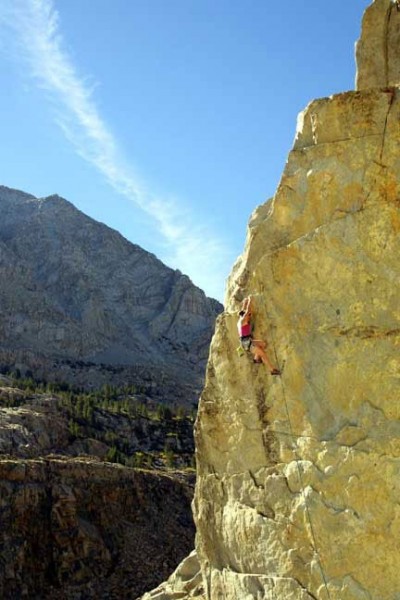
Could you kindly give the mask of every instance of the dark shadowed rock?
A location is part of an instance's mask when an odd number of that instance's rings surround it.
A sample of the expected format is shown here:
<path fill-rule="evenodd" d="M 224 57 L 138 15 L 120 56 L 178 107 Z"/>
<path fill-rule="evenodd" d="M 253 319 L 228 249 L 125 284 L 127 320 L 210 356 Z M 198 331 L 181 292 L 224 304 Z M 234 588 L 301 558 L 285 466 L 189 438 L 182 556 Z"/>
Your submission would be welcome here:
<path fill-rule="evenodd" d="M 1 557 L 0 566 L 0 597 L 5 600 L 25 598 L 41 600 L 103 599 L 118 600 L 135 598 L 148 588 L 157 585 L 193 547 L 194 530 L 190 509 L 192 484 L 182 477 L 135 470 L 85 459 L 51 459 L 23 460 L 0 460 Z"/>

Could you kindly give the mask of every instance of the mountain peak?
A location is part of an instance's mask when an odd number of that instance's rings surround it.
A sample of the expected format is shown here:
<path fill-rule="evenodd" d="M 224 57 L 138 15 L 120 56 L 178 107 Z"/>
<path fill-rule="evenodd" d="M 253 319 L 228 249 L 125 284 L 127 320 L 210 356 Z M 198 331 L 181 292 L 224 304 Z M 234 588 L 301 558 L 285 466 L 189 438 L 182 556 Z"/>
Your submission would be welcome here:
<path fill-rule="evenodd" d="M 113 374 L 115 381 L 128 377 L 127 372 L 149 371 L 148 376 L 169 378 L 182 388 L 192 387 L 191 402 L 201 385 L 215 318 L 223 306 L 209 298 L 184 275 L 167 267 L 151 253 L 128 241 L 117 232 L 85 215 L 66 200 L 55 194 L 45 198 L 40 198 L 1 186 L 0 191 L 0 207 L 3 217 L 0 223 L 0 308 L 0 328 L 3 332 L 0 350 L 0 358 L 11 351 L 30 371 L 34 362 L 40 363 L 46 376 L 72 377 L 78 378 L 81 384 L 94 386 L 96 378 L 100 385 L 107 380 L 107 374 L 99 375 L 100 365 L 122 369 L 120 378 Z M 92 366 L 77 372 L 71 374 L 65 366 L 66 361 L 80 361 Z M 54 367 L 54 358 L 62 362 L 62 367 Z"/>

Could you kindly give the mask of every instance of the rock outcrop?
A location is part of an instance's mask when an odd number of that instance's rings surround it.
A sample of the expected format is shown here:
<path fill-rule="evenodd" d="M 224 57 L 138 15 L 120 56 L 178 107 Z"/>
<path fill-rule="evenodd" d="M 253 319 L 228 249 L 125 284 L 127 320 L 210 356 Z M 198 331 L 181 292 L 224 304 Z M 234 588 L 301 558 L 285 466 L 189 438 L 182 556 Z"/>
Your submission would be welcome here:
<path fill-rule="evenodd" d="M 76 457 L 88 456 L 134 466 L 142 466 L 158 468 L 192 468 L 194 451 L 193 430 L 193 418 L 183 414 L 175 415 L 170 409 L 167 413 L 163 405 L 153 406 L 144 404 L 145 398 L 120 397 L 112 401 L 106 397 L 93 397 L 81 394 L 77 396 L 69 393 L 53 393 L 19 389 L 0 375 L 0 456 L 29 459 L 42 457 L 51 454 Z"/>
<path fill-rule="evenodd" d="M 0 503 L 1 519 L 0 542 L 0 597 L 5 600 L 25 598 L 45 600 L 103 599 L 117 600 L 134 598 L 161 581 L 190 550 L 193 543 L 193 526 L 190 515 L 191 486 L 173 476 L 135 470 L 85 459 L 53 458 L 32 460 L 0 459 Z"/>
<path fill-rule="evenodd" d="M 393 600 L 400 597 L 400 513 L 399 509 L 400 453 L 400 307 L 400 94 L 397 73 L 400 55 L 396 32 L 400 18 L 396 4 L 388 0 L 376 0 L 367 11 L 358 52 L 358 91 L 345 93 L 312 102 L 299 117 L 297 135 L 274 199 L 256 210 L 250 222 L 245 252 L 234 267 L 227 288 L 225 313 L 219 318 L 210 353 L 205 388 L 201 398 L 196 429 L 198 472 L 194 508 L 197 529 L 196 544 L 207 600 Z M 254 296 L 256 337 L 268 340 L 270 357 L 282 368 L 282 377 L 272 378 L 267 369 L 237 354 L 236 319 L 241 300 L 250 293 Z"/>
<path fill-rule="evenodd" d="M 23 371 L 30 370 L 39 378 L 72 382 L 78 386 L 98 387 L 105 383 L 116 385 L 131 382 L 157 387 L 164 397 L 180 401 L 195 402 L 202 385 L 209 346 L 216 316 L 223 308 L 218 302 L 209 298 L 184 275 L 167 267 L 153 255 L 124 239 L 120 234 L 84 215 L 70 203 L 57 196 L 42 199 L 0 186 L 0 365 L 18 365 Z"/>
<path fill-rule="evenodd" d="M 400 55 L 399 51 L 400 41 L 400 2 L 396 0 L 375 0 L 365 12 L 362 27 L 362 35 L 356 46 L 357 69 L 356 82 L 356 89 L 361 90 L 376 87 L 395 86 L 400 84 Z"/>
<path fill-rule="evenodd" d="M 196 551 L 192 551 L 190 555 L 183 560 L 178 567 L 170 577 L 167 582 L 163 583 L 158 587 L 143 596 L 141 600 L 179 600 L 183 598 L 200 600 L 204 600 L 204 588 L 200 565 L 198 559 Z"/>

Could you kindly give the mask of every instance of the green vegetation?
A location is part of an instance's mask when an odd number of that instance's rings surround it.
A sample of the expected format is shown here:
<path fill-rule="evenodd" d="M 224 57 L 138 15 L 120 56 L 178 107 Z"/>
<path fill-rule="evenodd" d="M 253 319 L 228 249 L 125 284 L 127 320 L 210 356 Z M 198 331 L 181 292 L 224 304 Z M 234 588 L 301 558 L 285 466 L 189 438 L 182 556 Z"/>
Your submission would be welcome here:
<path fill-rule="evenodd" d="M 46 400 L 56 401 L 67 419 L 70 445 L 78 443 L 80 448 L 87 448 L 87 454 L 93 453 L 93 444 L 97 442 L 96 455 L 102 454 L 107 461 L 138 468 L 193 468 L 194 460 L 193 424 L 195 416 L 193 410 L 187 411 L 182 406 L 173 407 L 154 401 L 146 395 L 144 388 L 130 385 L 118 388 L 106 384 L 99 390 L 88 392 L 75 388 L 65 383 L 54 383 L 35 380 L 31 374 L 22 378 L 18 370 L 11 371 L 0 367 L 0 371 L 10 379 L 10 386 L 4 385 L 0 390 L 0 407 L 18 407 L 42 402 Z"/>

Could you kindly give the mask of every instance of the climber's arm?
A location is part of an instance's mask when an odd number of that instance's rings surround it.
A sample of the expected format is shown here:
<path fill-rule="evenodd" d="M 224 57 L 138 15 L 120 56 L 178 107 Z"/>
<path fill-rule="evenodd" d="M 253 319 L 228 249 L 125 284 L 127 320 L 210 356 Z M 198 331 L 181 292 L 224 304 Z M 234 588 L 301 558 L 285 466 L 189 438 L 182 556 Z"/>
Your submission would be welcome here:
<path fill-rule="evenodd" d="M 249 296 L 244 300 L 243 305 L 243 309 L 245 312 L 245 317 L 250 318 L 252 314 L 252 300 L 251 296 Z"/>

